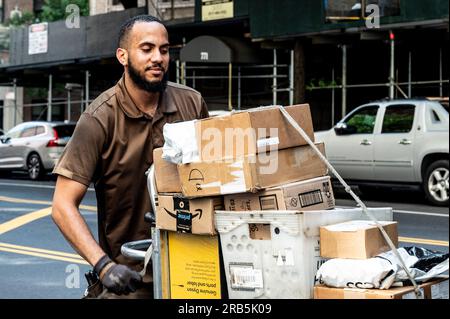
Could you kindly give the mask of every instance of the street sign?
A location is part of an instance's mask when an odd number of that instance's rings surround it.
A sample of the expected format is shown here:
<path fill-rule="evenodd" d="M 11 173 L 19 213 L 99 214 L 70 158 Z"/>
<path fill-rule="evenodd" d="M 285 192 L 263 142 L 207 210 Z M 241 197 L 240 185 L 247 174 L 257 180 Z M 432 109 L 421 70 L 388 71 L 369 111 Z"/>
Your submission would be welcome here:
<path fill-rule="evenodd" d="M 206 21 L 223 19 L 232 18 L 234 17 L 234 7 L 233 0 L 202 0 L 202 21 Z"/>

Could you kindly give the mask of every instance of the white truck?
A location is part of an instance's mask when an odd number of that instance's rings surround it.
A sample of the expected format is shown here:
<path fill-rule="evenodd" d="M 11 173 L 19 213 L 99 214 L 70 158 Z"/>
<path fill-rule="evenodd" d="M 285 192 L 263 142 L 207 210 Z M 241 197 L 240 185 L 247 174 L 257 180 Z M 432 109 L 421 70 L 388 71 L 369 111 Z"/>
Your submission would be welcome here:
<path fill-rule="evenodd" d="M 316 141 L 325 143 L 326 153 L 329 160 L 343 178 L 360 185 L 362 190 L 366 185 L 389 186 L 418 186 L 422 188 L 429 202 L 439 206 L 449 206 L 449 111 L 439 103 L 426 100 L 392 100 L 371 103 L 358 107 L 338 123 L 333 129 L 315 133 Z"/>

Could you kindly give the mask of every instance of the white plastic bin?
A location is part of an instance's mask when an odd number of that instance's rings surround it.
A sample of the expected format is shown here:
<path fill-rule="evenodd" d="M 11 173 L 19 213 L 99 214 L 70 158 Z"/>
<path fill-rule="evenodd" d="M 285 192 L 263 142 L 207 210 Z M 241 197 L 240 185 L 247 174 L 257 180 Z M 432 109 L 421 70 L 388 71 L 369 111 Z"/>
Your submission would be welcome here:
<path fill-rule="evenodd" d="M 219 233 L 220 237 L 229 296 L 230 299 L 254 299 L 258 298 L 281 299 L 312 299 L 316 271 L 324 261 L 320 256 L 319 235 L 319 227 L 352 220 L 365 220 L 369 219 L 360 208 L 346 209 L 337 208 L 332 210 L 300 212 L 292 211 L 268 211 L 236 212 L 216 211 L 216 227 Z M 378 220 L 389 221 L 393 219 L 392 208 L 370 208 L 369 210 Z M 263 229 L 264 240 L 250 238 L 256 228 Z"/>

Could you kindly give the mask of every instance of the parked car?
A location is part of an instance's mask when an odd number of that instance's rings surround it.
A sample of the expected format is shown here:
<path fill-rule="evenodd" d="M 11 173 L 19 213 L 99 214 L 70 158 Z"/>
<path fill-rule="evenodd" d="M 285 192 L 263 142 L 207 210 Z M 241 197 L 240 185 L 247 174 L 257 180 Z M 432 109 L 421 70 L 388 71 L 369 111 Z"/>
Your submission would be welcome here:
<path fill-rule="evenodd" d="M 36 180 L 42 177 L 46 171 L 52 170 L 61 155 L 63 150 L 73 133 L 75 127 L 75 123 L 56 122 L 41 122 L 33 121 L 19 124 L 13 128 L 4 135 L 0 136 L 0 170 L 12 171 L 13 170 L 23 170 L 27 171 L 30 179 Z"/>
<path fill-rule="evenodd" d="M 343 119 L 331 130 L 315 133 L 316 140 L 325 142 L 326 152 L 328 159 L 344 179 L 355 182 L 360 185 L 395 186 L 420 186 L 423 190 L 430 203 L 440 206 L 449 206 L 449 112 L 440 103 L 427 100 L 395 100 L 371 103 L 358 107 Z"/>

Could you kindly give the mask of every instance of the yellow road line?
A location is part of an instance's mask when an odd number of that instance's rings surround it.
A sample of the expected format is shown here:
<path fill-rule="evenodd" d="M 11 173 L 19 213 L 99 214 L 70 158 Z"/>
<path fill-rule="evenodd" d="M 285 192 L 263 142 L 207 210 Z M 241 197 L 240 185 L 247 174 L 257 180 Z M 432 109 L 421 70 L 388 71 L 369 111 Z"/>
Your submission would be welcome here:
<path fill-rule="evenodd" d="M 443 246 L 447 247 L 449 246 L 449 242 L 448 241 L 444 241 L 425 239 L 417 238 L 403 237 L 399 237 L 399 242 L 411 243 L 420 244 L 432 245 L 439 246 Z"/>
<path fill-rule="evenodd" d="M 0 196 L 0 201 L 2 201 L 14 203 L 35 204 L 48 206 L 52 206 L 52 202 L 48 201 L 30 200 L 27 200 L 19 198 L 14 198 L 10 197 Z M 80 205 L 80 209 L 97 212 L 97 208 L 94 206 L 84 205 Z"/>
<path fill-rule="evenodd" d="M 80 259 L 63 257 L 54 255 L 46 254 L 35 252 L 23 250 L 13 249 L 4 247 L 0 247 L 0 251 L 2 251 L 20 254 L 24 255 L 28 255 L 32 256 L 45 258 L 55 260 L 64 261 L 72 263 L 89 265 L 89 263 L 84 260 Z"/>
<path fill-rule="evenodd" d="M 19 198 L 14 198 L 10 197 L 0 196 L 0 201 L 10 202 L 15 203 L 36 204 L 50 206 L 52 205 L 52 202 L 36 200 L 27 200 Z"/>
<path fill-rule="evenodd" d="M 0 235 L 17 228 L 22 226 L 33 221 L 50 215 L 52 210 L 51 206 L 47 208 L 30 213 L 16 218 L 2 224 L 0 224 Z"/>
<path fill-rule="evenodd" d="M 0 242 L 0 248 L 4 248 L 15 249 L 34 252 L 53 255 L 58 256 L 71 258 L 80 259 L 84 260 L 80 255 L 72 253 L 69 253 L 57 251 L 43 249 L 24 246 L 15 245 L 11 244 L 3 243 Z"/>

